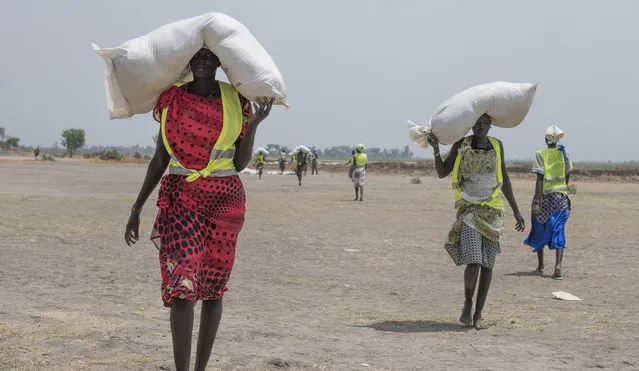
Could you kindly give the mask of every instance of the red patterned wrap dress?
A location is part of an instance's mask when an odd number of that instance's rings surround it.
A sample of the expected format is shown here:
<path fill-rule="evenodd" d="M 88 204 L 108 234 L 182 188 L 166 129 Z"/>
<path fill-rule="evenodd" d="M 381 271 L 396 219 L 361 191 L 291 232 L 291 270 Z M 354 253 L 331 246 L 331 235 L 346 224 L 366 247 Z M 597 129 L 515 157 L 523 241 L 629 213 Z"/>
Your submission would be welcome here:
<path fill-rule="evenodd" d="M 223 297 L 234 263 L 237 238 L 243 226 L 246 200 L 243 185 L 238 175 L 223 177 L 201 177 L 192 182 L 187 182 L 185 175 L 169 174 L 162 177 L 157 204 L 159 210 L 152 232 L 151 239 L 159 250 L 159 254 L 162 282 L 161 289 L 163 304 L 169 308 L 176 298 L 194 302 L 201 300 L 216 300 Z M 153 113 L 155 121 L 161 122 L 162 111 L 168 107 L 165 129 L 166 137 L 179 163 L 188 169 L 201 170 L 207 166 L 211 152 L 222 130 L 224 116 L 222 98 L 211 99 L 188 93 L 185 86 L 171 87 L 160 96 Z M 251 102 L 239 94 L 243 118 L 242 131 L 235 144 L 237 149 L 246 131 L 246 119 L 252 115 Z"/>

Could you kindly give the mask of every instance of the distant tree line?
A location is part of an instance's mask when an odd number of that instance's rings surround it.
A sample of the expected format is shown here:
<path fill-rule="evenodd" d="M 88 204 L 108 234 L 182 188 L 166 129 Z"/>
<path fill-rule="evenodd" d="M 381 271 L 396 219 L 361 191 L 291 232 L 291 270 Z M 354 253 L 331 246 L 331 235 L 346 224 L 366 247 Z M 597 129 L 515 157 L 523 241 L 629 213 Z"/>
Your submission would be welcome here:
<path fill-rule="evenodd" d="M 414 154 L 407 145 L 402 149 L 389 149 L 377 147 L 366 148 L 365 151 L 369 158 L 374 159 L 413 159 Z M 308 147 L 317 151 L 319 157 L 328 158 L 346 158 L 350 156 L 355 148 L 351 146 L 342 145 L 322 149 L 314 147 Z M 284 152 L 289 153 L 290 151 L 289 147 L 276 144 L 268 144 L 265 149 L 266 149 L 272 154 Z"/>
<path fill-rule="evenodd" d="M 19 146 L 20 138 L 11 136 L 7 136 L 6 130 L 4 127 L 0 127 L 0 148 L 3 149 L 7 149 L 18 148 Z"/>

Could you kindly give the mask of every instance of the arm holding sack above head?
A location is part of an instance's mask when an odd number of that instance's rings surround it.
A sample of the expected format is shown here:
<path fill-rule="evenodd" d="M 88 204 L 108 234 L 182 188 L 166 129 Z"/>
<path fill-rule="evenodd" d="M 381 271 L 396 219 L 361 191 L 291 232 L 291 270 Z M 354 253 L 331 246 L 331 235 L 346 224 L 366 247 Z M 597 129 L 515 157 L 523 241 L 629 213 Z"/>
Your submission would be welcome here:
<path fill-rule="evenodd" d="M 515 230 L 522 232 L 525 230 L 525 222 L 518 207 L 512 188 L 512 185 L 509 177 L 505 160 L 504 148 L 502 143 L 503 142 L 499 141 L 501 161 L 501 167 L 503 182 L 502 187 L 502 191 L 510 206 L 513 212 L 516 222 Z"/>
<path fill-rule="evenodd" d="M 252 156 L 252 149 L 254 145 L 255 136 L 260 123 L 269 116 L 273 103 L 273 99 L 268 100 L 260 98 L 257 103 L 253 103 L 254 113 L 246 120 L 244 133 L 236 144 L 236 153 L 234 159 L 235 168 L 238 171 L 244 170 L 249 163 Z"/>
<path fill-rule="evenodd" d="M 438 139 L 431 132 L 428 136 L 428 143 L 433 147 L 434 153 L 434 160 L 437 172 L 440 179 L 445 177 L 449 175 L 453 171 L 455 162 L 457 158 L 459 150 L 465 138 L 460 139 L 452 146 L 450 151 L 448 155 L 445 160 L 441 157 Z"/>

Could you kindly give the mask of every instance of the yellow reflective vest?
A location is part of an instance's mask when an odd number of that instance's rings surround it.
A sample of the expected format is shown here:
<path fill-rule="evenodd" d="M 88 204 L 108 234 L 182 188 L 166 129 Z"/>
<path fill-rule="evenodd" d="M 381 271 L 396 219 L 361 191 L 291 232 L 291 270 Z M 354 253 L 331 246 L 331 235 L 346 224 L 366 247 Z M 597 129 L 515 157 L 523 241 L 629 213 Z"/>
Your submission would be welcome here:
<path fill-rule="evenodd" d="M 204 169 L 198 170 L 185 168 L 177 159 L 173 151 L 167 138 L 166 127 L 166 123 L 169 107 L 162 109 L 161 126 L 162 140 L 167 151 L 171 158 L 169 164 L 169 174 L 173 174 L 186 175 L 186 182 L 192 182 L 199 178 L 205 178 L 209 176 L 220 177 L 232 176 L 237 174 L 234 163 L 235 151 L 235 142 L 241 133 L 242 127 L 242 110 L 238 93 L 233 86 L 223 82 L 218 82 L 220 87 L 223 110 L 223 123 L 222 130 L 211 152 L 208 164 Z M 173 86 L 181 86 L 185 83 L 177 83 Z"/>
<path fill-rule="evenodd" d="M 568 189 L 566 181 L 566 164 L 564 154 L 559 148 L 549 148 L 537 151 L 543 161 L 544 170 L 543 191 L 544 194 L 557 193 L 567 194 Z"/>
<path fill-rule="evenodd" d="M 497 159 L 496 175 L 497 185 L 490 196 L 483 200 L 474 203 L 484 206 L 488 206 L 500 210 L 504 210 L 503 194 L 501 189 L 503 182 L 501 154 L 502 150 L 499 141 L 492 137 L 487 137 L 494 148 Z M 470 201 L 464 199 L 459 184 L 460 178 L 459 171 L 462 158 L 462 154 L 458 153 L 452 173 L 452 184 L 455 195 L 455 207 L 459 208 L 462 204 Z M 468 142 L 470 138 L 465 138 L 464 145 Z"/>
<path fill-rule="evenodd" d="M 364 153 L 357 153 L 353 156 L 354 160 L 353 164 L 357 167 L 363 167 L 367 165 L 367 155 Z"/>

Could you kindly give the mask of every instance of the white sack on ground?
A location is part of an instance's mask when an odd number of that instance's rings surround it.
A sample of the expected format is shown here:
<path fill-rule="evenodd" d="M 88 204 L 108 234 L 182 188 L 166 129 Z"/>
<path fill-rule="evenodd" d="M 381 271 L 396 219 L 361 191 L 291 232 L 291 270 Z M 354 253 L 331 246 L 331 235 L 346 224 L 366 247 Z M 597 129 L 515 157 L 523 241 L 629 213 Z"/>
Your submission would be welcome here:
<path fill-rule="evenodd" d="M 269 151 L 268 151 L 262 147 L 258 147 L 253 153 L 255 154 L 253 155 L 256 155 L 260 153 L 264 153 L 262 154 L 267 155 L 269 154 Z"/>
<path fill-rule="evenodd" d="M 428 130 L 434 134 L 441 144 L 452 144 L 467 135 L 474 125 L 478 118 L 484 114 L 488 114 L 492 119 L 492 124 L 499 127 L 510 128 L 517 126 L 523 121 L 531 107 L 538 84 L 524 83 L 512 83 L 499 81 L 472 87 L 453 96 L 441 104 L 430 119 L 427 128 L 409 124 L 409 137 L 417 144 L 425 148 L 423 144 Z"/>
<path fill-rule="evenodd" d="M 240 174 L 251 175 L 256 175 L 258 173 L 257 170 L 252 169 L 248 168 L 246 168 L 240 172 Z"/>
<path fill-rule="evenodd" d="M 123 43 L 119 47 L 102 49 L 92 43 L 93 49 L 104 58 L 107 65 L 105 75 L 105 83 L 108 107 L 111 119 L 127 118 L 137 114 L 147 113 L 153 109 L 160 94 L 177 81 L 188 81 L 190 77 L 189 60 L 204 46 L 217 55 L 230 82 L 245 97 L 254 101 L 259 97 L 275 98 L 274 104 L 288 106 L 286 99 L 286 88 L 281 74 L 271 57 L 245 26 L 228 15 L 220 13 L 210 13 L 168 24 L 145 35 Z"/>

